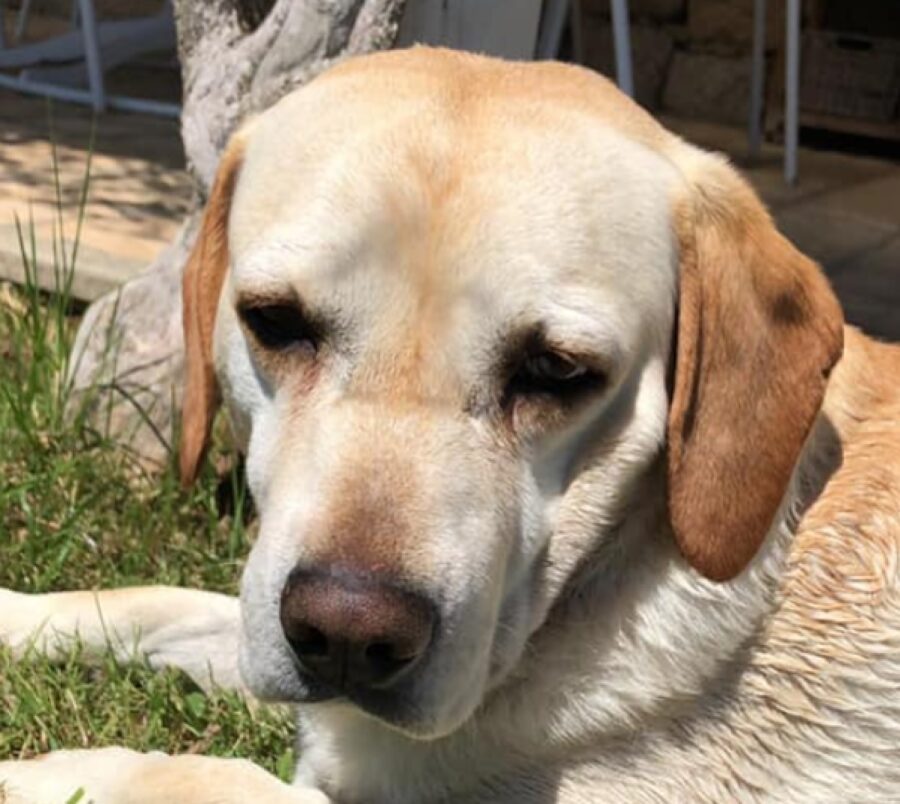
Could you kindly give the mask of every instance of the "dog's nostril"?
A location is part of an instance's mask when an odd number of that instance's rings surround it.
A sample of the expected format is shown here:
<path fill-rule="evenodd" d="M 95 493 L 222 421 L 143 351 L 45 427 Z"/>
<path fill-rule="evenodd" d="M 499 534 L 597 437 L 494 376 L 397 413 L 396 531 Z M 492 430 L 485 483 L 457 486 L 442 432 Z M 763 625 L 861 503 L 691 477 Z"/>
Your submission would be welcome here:
<path fill-rule="evenodd" d="M 318 629 L 312 626 L 302 626 L 293 630 L 295 631 L 288 638 L 295 651 L 300 655 L 308 657 L 322 657 L 327 655 L 329 650 L 329 644 L 328 639 L 324 633 Z"/>

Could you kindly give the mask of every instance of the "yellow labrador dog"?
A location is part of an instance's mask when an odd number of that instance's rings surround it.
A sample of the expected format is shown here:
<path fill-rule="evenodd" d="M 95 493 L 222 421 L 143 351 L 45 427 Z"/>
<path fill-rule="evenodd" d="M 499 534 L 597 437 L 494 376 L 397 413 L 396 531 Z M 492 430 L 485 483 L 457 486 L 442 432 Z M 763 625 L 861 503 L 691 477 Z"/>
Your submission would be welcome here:
<path fill-rule="evenodd" d="M 0 764 L 8 801 L 61 801 L 79 785 L 97 802 L 275 802 L 359 804 L 831 801 L 900 801 L 900 352 L 844 327 L 840 308 L 819 269 L 781 236 L 752 191 L 725 162 L 670 135 L 605 80 L 582 69 L 556 64 L 518 64 L 418 48 L 376 55 L 339 66 L 252 121 L 234 138 L 225 155 L 184 284 L 187 355 L 182 471 L 195 476 L 219 398 L 227 405 L 261 515 L 260 534 L 244 572 L 240 602 L 200 591 L 159 588 L 0 597 L 4 641 L 58 652 L 76 632 L 90 649 L 140 650 L 153 664 L 181 666 L 201 683 L 245 686 L 259 698 L 297 703 L 300 764 L 291 787 L 244 761 L 105 750 L 55 753 L 37 761 Z"/>

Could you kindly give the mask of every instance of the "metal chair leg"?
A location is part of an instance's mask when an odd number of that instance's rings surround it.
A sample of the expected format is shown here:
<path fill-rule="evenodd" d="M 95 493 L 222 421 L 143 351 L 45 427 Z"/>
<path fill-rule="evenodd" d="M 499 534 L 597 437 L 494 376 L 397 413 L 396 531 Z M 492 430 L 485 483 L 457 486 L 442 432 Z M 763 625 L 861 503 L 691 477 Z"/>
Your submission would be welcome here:
<path fill-rule="evenodd" d="M 567 18 L 570 12 L 570 0 L 549 0 L 544 6 L 540 27 L 540 34 L 536 49 L 536 58 L 542 60 L 557 58 L 561 44 Z"/>
<path fill-rule="evenodd" d="M 765 38 L 766 0 L 754 0 L 754 12 L 752 54 L 751 90 L 748 135 L 750 157 L 755 158 L 759 156 L 762 140 L 762 115 L 765 69 Z"/>
<path fill-rule="evenodd" d="M 785 181 L 789 184 L 795 183 L 798 176 L 799 99 L 800 39 L 801 9 L 800 0 L 788 0 L 787 5 L 786 35 L 787 51 L 785 86 L 785 151 L 784 174 Z"/>
<path fill-rule="evenodd" d="M 30 14 L 32 4 L 32 0 L 22 0 L 22 1 L 16 21 L 13 40 L 15 44 L 19 44 L 23 40 L 28 21 Z"/>
<path fill-rule="evenodd" d="M 632 66 L 628 5 L 627 0 L 611 0 L 611 12 L 615 53 L 617 82 L 620 89 L 630 97 L 634 97 L 634 86 Z"/>
<path fill-rule="evenodd" d="M 102 112 L 106 106 L 105 88 L 101 56 L 98 39 L 96 20 L 92 0 L 78 0 L 79 13 L 85 46 L 85 59 L 87 70 L 89 86 L 92 99 L 92 105 L 95 111 Z"/>

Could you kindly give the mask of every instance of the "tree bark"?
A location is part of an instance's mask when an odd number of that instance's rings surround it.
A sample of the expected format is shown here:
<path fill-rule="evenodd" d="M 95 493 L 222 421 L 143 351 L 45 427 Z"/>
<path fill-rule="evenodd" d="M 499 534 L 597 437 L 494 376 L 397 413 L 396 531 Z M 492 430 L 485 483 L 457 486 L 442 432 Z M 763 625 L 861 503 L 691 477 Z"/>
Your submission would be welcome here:
<path fill-rule="evenodd" d="M 93 422 L 132 449 L 148 464 L 164 465 L 172 450 L 180 406 L 183 347 L 181 323 L 181 273 L 196 232 L 199 215 L 212 183 L 220 154 L 233 131 L 244 118 L 267 107 L 332 64 L 350 56 L 391 47 L 405 0 L 175 0 L 175 14 L 184 91 L 181 126 L 188 167 L 196 188 L 193 208 L 172 244 L 138 277 L 90 306 L 76 336 L 72 365 L 73 405 L 89 401 Z"/>

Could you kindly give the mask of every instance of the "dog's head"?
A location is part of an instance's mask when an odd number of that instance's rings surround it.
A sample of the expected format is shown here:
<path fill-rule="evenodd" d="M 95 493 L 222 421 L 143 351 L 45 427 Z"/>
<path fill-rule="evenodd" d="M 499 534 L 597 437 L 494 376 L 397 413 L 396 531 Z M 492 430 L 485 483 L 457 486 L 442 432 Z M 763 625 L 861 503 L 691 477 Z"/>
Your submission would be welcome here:
<path fill-rule="evenodd" d="M 665 474 L 666 520 L 683 560 L 706 578 L 725 581 L 742 572 L 764 540 L 822 399 L 827 375 L 842 350 L 841 311 L 817 268 L 781 238 L 752 192 L 720 158 L 699 152 L 666 132 L 602 78 L 561 64 L 517 65 L 445 52 L 418 50 L 382 54 L 343 65 L 285 99 L 241 131 L 225 154 L 184 284 L 187 366 L 181 462 L 185 479 L 195 476 L 220 393 L 246 454 L 249 483 L 261 514 L 260 532 L 243 579 L 245 675 L 261 696 L 298 701 L 340 697 L 412 734 L 432 737 L 458 727 L 511 669 L 555 602 L 599 554 L 653 472 Z"/>

